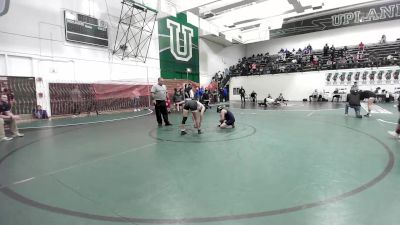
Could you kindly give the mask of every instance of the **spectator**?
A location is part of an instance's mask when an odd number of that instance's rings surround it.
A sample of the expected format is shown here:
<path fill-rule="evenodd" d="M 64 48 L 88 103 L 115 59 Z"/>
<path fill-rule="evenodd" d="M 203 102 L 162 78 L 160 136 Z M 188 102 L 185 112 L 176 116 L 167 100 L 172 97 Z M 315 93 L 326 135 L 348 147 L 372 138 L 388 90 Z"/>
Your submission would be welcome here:
<path fill-rule="evenodd" d="M 177 90 L 177 88 L 175 88 L 174 91 L 173 100 L 172 98 L 176 111 L 180 111 L 180 107 L 182 105 L 180 104 L 179 103 L 184 100 L 184 95 L 183 97 L 182 89 Z"/>
<path fill-rule="evenodd" d="M 200 88 L 196 87 L 194 97 L 194 99 L 200 101 L 201 97 L 201 92 Z"/>
<path fill-rule="evenodd" d="M 343 50 L 345 55 L 346 55 L 348 50 L 347 46 L 344 46 Z"/>
<path fill-rule="evenodd" d="M 309 96 L 309 101 L 312 102 L 312 98 L 313 99 L 317 101 L 321 101 L 322 99 L 322 95 L 319 94 L 317 89 L 315 89 L 313 93 Z"/>
<path fill-rule="evenodd" d="M 228 97 L 229 98 L 228 92 L 228 88 L 226 87 L 224 88 L 223 89 L 223 93 L 225 101 L 229 101 Z"/>
<path fill-rule="evenodd" d="M 312 50 L 312 46 L 309 44 L 308 43 L 307 49 L 308 49 L 310 53 L 311 55 Z"/>
<path fill-rule="evenodd" d="M 210 107 L 209 105 L 210 99 L 210 94 L 208 90 L 206 88 L 202 96 L 202 101 L 201 101 L 204 105 L 206 108 L 207 109 L 211 108 Z"/>
<path fill-rule="evenodd" d="M 386 44 L 386 36 L 387 35 L 383 34 L 379 42 L 379 44 Z"/>
<path fill-rule="evenodd" d="M 341 98 L 341 94 L 340 96 L 338 88 L 336 88 L 333 93 L 332 100 L 331 102 L 333 102 L 336 97 L 337 101 L 338 103 L 340 98 Z"/>
<path fill-rule="evenodd" d="M 0 104 L 0 141 L 8 141 L 13 139 L 13 137 L 22 137 L 25 135 L 21 133 L 19 133 L 17 126 L 16 120 L 20 119 L 20 117 L 16 115 L 14 115 L 11 111 L 11 105 L 12 104 L 8 103 L 7 95 L 3 94 L 1 95 Z M 14 133 L 12 137 L 6 137 L 5 135 L 4 122 L 9 120 L 10 124 L 11 132 Z"/>
<path fill-rule="evenodd" d="M 286 100 L 285 100 L 282 93 L 280 93 L 277 99 L 275 100 L 279 102 L 288 101 Z"/>
<path fill-rule="evenodd" d="M 338 50 L 338 57 L 344 57 L 344 49 L 342 48 Z"/>
<path fill-rule="evenodd" d="M 241 98 L 241 102 L 244 102 L 245 104 L 245 90 L 242 86 L 239 90 L 240 98 Z"/>
<path fill-rule="evenodd" d="M 327 43 L 326 44 L 323 49 L 323 56 L 328 56 L 329 52 L 329 47 Z"/>
<path fill-rule="evenodd" d="M 166 100 L 166 104 L 167 112 L 170 113 L 171 113 L 171 101 L 169 97 L 168 96 L 167 94 Z"/>
<path fill-rule="evenodd" d="M 219 98 L 220 102 L 224 102 L 224 89 L 221 87 L 219 90 Z"/>
<path fill-rule="evenodd" d="M 330 49 L 331 59 L 334 60 L 335 58 L 336 50 L 333 44 Z"/>
<path fill-rule="evenodd" d="M 185 84 L 184 87 L 184 97 L 185 99 L 189 98 L 193 99 L 194 98 L 194 94 L 192 89 L 192 85 L 189 83 L 187 84 Z"/>
<path fill-rule="evenodd" d="M 81 92 L 79 88 L 79 85 L 75 84 L 73 89 L 72 89 L 70 93 L 70 97 L 72 101 L 73 112 L 73 116 L 75 117 L 81 113 L 81 103 L 82 99 Z"/>
<path fill-rule="evenodd" d="M 7 101 L 10 105 L 11 103 L 11 107 L 14 103 L 14 95 L 11 90 L 11 89 L 4 88 L 3 90 L 3 94 L 7 95 Z"/>
<path fill-rule="evenodd" d="M 365 48 L 365 44 L 362 43 L 364 42 L 360 42 L 359 46 L 357 47 L 359 47 L 359 51 L 364 52 Z"/>
<path fill-rule="evenodd" d="M 330 59 L 328 59 L 326 63 L 327 67 L 327 69 L 332 69 L 333 67 L 333 61 Z"/>
<path fill-rule="evenodd" d="M 87 115 L 90 116 L 91 111 L 97 112 L 96 113 L 97 117 L 100 114 L 97 108 L 96 91 L 96 89 L 92 85 L 88 87 L 88 91 L 86 94 L 86 99 L 85 104 L 86 102 Z M 135 112 L 136 106 L 139 106 L 139 101 L 140 103 L 139 97 L 140 99 L 139 93 L 136 92 L 138 91 L 132 91 L 132 93 L 133 107 Z"/>
<path fill-rule="evenodd" d="M 212 91 L 212 101 L 213 103 L 217 103 L 218 101 L 218 93 L 217 89 L 214 89 L 213 93 Z"/>
<path fill-rule="evenodd" d="M 253 75 L 256 71 L 257 69 L 257 64 L 256 63 L 252 63 L 251 68 L 251 72 Z"/>
<path fill-rule="evenodd" d="M 46 110 L 43 110 L 41 105 L 37 105 L 37 107 L 32 110 L 32 114 L 34 118 L 39 119 L 48 119 L 48 115 Z"/>
<path fill-rule="evenodd" d="M 251 100 L 252 102 L 256 102 L 257 100 L 257 93 L 253 90 L 251 94 L 250 93 Z"/>
<path fill-rule="evenodd" d="M 317 56 L 315 55 L 313 55 L 312 60 L 312 62 L 311 62 L 313 66 L 317 69 L 319 64 L 319 61 Z"/>

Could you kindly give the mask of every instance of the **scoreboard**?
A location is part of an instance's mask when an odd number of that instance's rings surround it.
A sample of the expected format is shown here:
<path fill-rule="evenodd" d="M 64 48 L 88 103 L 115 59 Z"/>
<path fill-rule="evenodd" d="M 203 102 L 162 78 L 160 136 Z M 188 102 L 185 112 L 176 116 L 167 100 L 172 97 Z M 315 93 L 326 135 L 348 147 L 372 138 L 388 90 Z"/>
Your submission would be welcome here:
<path fill-rule="evenodd" d="M 109 42 L 108 39 L 108 30 L 107 23 L 104 21 L 85 15 L 74 12 L 72 11 L 66 10 L 64 11 L 65 21 L 65 33 L 67 41 L 76 42 L 84 44 L 95 45 L 97 46 L 108 47 Z"/>

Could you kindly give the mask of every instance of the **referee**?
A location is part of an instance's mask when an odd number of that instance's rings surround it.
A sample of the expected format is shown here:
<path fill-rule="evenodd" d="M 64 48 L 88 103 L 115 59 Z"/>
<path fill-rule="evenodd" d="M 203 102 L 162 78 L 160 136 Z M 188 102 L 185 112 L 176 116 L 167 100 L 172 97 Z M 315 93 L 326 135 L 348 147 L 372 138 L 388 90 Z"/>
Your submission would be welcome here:
<path fill-rule="evenodd" d="M 152 86 L 151 92 L 153 100 L 153 104 L 155 105 L 156 119 L 157 117 L 158 126 L 162 126 L 162 121 L 161 114 L 164 120 L 165 126 L 168 126 L 173 125 L 169 122 L 168 118 L 168 114 L 166 105 L 167 91 L 166 87 L 167 86 L 163 85 L 164 79 L 160 77 L 159 79 L 158 77 L 158 83 Z"/>

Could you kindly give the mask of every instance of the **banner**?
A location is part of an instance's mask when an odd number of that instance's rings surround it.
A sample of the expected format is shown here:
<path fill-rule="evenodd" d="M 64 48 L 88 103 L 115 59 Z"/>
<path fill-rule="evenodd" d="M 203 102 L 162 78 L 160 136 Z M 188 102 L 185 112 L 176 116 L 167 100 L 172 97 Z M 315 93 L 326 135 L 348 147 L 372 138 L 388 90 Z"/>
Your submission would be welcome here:
<path fill-rule="evenodd" d="M 359 69 L 362 71 L 350 72 L 330 72 L 326 74 L 326 86 L 351 86 L 356 82 L 361 85 L 394 85 L 399 84 L 399 79 L 400 69 L 395 70 L 387 69 L 380 69 L 378 68 L 374 70 L 366 69 Z"/>
<path fill-rule="evenodd" d="M 36 89 L 35 77 L 24 77 L 0 76 L 0 93 L 6 95 L 7 95 L 8 101 L 12 106 L 11 111 L 16 114 L 31 114 L 33 108 L 35 108 L 37 104 Z"/>
<path fill-rule="evenodd" d="M 158 24 L 159 38 L 159 51 L 160 61 L 161 77 L 168 79 L 188 79 L 199 83 L 199 62 L 198 39 L 198 28 L 187 22 L 187 16 L 183 13 L 179 13 L 176 18 L 174 17 L 170 17 L 160 20 Z M 186 71 L 190 68 L 190 72 Z"/>
<path fill-rule="evenodd" d="M 288 22 L 284 22 L 281 29 L 270 30 L 270 38 L 272 39 L 308 33 L 333 29 L 352 26 L 367 24 L 385 21 L 400 19 L 400 1 L 388 1 L 386 2 L 367 6 L 344 11 L 341 12 L 336 9 L 330 11 L 335 11 L 335 13 L 323 13 L 324 15 L 319 16 L 307 19 L 299 20 L 291 22 L 290 21 L 296 18 L 291 18 L 287 19 Z"/>
<path fill-rule="evenodd" d="M 117 111 L 127 109 L 137 109 L 149 107 L 149 91 L 151 87 L 150 85 L 140 84 L 100 84 L 78 83 L 49 83 L 50 99 L 50 103 L 52 115 L 80 114 L 81 113 L 90 113 L 90 111 Z"/>

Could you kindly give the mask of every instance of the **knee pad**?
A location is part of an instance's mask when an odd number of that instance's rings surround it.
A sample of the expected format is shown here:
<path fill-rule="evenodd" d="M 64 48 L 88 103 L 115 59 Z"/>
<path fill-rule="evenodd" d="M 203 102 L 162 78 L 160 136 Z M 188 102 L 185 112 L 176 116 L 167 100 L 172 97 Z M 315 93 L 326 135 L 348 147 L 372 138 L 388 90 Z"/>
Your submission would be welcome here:
<path fill-rule="evenodd" d="M 187 117 L 183 117 L 182 120 L 182 124 L 185 124 L 187 119 Z"/>

